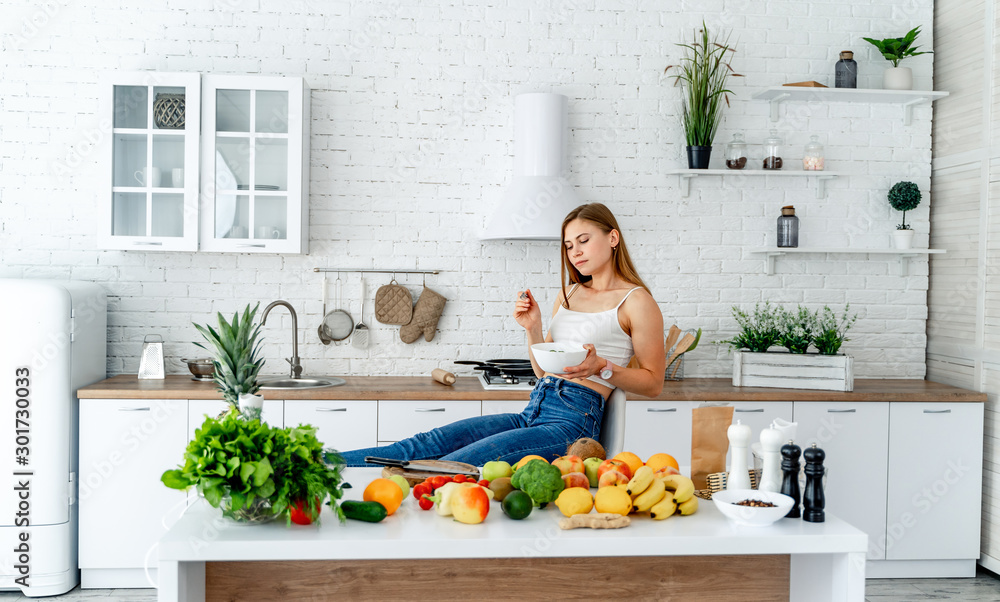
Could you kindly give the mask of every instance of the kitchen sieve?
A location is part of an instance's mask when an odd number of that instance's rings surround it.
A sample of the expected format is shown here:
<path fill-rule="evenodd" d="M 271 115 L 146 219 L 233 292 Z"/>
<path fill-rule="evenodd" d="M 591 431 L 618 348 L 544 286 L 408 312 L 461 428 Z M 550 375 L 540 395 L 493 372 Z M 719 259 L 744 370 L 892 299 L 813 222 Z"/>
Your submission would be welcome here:
<path fill-rule="evenodd" d="M 335 309 L 325 315 L 321 327 L 330 340 L 336 342 L 342 341 L 349 337 L 354 331 L 354 322 L 352 317 L 345 309 Z M 337 299 L 337 306 L 342 307 L 342 286 L 341 279 L 339 275 L 336 281 Z"/>

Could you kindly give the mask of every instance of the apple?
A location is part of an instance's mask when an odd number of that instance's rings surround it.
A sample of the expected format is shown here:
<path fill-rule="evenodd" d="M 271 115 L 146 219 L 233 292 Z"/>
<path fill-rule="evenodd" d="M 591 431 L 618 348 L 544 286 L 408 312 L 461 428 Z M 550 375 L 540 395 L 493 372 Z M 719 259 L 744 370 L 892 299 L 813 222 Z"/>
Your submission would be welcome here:
<path fill-rule="evenodd" d="M 666 466 L 659 469 L 654 472 L 654 477 L 659 477 L 673 475 L 679 475 L 682 473 L 671 466 Z"/>
<path fill-rule="evenodd" d="M 505 461 L 491 461 L 486 463 L 485 464 L 481 472 L 482 478 L 488 481 L 492 481 L 498 478 L 510 477 L 514 474 L 511 465 Z"/>
<path fill-rule="evenodd" d="M 625 461 L 613 459 L 607 459 L 601 463 L 601 464 L 598 468 L 598 479 L 606 472 L 610 470 L 616 470 L 626 475 L 628 479 L 631 479 L 632 475 L 631 469 Z"/>
<path fill-rule="evenodd" d="M 399 475 L 393 475 L 388 478 L 394 482 L 400 487 L 403 492 L 403 498 L 406 499 L 409 495 L 410 490 L 410 486 L 407 480 L 403 476 Z"/>
<path fill-rule="evenodd" d="M 585 489 L 589 489 L 590 483 L 586 475 L 581 472 L 572 472 L 561 476 L 565 484 L 565 488 L 580 487 Z"/>
<path fill-rule="evenodd" d="M 622 484 L 627 486 L 630 478 L 623 473 L 617 470 L 612 469 L 604 472 L 599 479 L 598 488 Z"/>
<path fill-rule="evenodd" d="M 583 460 L 579 456 L 571 455 L 567 455 L 565 456 L 561 456 L 552 461 L 552 465 L 560 469 L 562 475 L 565 475 L 576 472 L 582 473 L 584 470 Z"/>
<path fill-rule="evenodd" d="M 591 487 L 598 487 L 599 478 L 598 469 L 603 461 L 597 457 L 591 457 L 583 460 L 584 472 L 588 478 Z"/>

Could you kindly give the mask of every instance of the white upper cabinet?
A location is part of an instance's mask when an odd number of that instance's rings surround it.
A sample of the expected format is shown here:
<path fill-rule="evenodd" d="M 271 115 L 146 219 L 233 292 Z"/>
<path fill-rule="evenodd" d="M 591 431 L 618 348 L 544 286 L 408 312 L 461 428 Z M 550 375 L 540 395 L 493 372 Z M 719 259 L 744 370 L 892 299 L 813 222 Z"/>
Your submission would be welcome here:
<path fill-rule="evenodd" d="M 201 178 L 200 248 L 207 251 L 286 253 L 308 253 L 309 88 L 300 77 L 281 77 L 205 75 L 203 79 Z"/>
<path fill-rule="evenodd" d="M 101 129 L 111 133 L 102 138 L 104 165 L 100 190 L 100 247 L 107 249 L 194 251 L 198 246 L 198 188 L 200 101 L 200 75 L 187 73 L 134 72 L 109 74 L 101 81 Z"/>

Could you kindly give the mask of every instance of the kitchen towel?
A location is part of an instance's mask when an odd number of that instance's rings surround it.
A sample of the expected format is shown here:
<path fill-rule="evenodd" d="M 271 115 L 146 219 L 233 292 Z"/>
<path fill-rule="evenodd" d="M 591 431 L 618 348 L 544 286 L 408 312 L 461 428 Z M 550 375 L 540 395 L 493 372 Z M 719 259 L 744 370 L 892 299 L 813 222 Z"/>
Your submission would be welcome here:
<path fill-rule="evenodd" d="M 422 332 L 427 342 L 433 339 L 436 332 L 436 326 L 443 311 L 446 299 L 441 295 L 425 286 L 413 310 L 413 320 L 400 328 L 400 339 L 406 343 L 414 343 Z"/>

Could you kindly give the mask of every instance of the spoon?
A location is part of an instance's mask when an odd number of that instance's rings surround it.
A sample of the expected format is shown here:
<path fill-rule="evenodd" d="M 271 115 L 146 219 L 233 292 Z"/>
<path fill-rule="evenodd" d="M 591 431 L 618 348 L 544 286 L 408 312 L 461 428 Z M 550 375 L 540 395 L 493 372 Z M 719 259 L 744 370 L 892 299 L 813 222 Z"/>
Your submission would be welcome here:
<path fill-rule="evenodd" d="M 693 343 L 695 339 L 694 335 L 690 333 L 684 335 L 677 344 L 677 345 L 667 364 L 668 369 L 677 359 L 681 354 L 688 350 L 688 349 Z M 675 374 L 679 366 L 679 364 L 674 370 Z"/>
<path fill-rule="evenodd" d="M 328 291 L 328 279 L 326 274 L 324 273 L 322 282 L 323 290 L 322 296 L 323 302 L 323 306 L 322 315 L 324 319 L 317 329 L 318 335 L 323 345 L 329 345 L 332 341 L 327 330 L 324 326 L 325 322 L 325 317 L 327 313 Z"/>
<path fill-rule="evenodd" d="M 665 351 L 669 353 L 677 339 L 682 332 L 675 324 L 670 327 L 665 342 Z"/>

